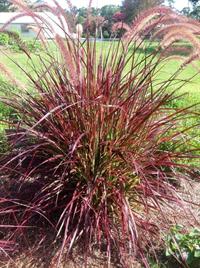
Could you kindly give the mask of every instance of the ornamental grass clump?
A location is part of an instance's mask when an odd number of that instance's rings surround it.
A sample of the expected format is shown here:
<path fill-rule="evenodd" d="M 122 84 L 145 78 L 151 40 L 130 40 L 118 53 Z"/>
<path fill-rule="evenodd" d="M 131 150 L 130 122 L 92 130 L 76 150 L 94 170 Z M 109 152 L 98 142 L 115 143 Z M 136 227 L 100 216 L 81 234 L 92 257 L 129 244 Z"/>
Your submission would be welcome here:
<path fill-rule="evenodd" d="M 159 81 L 158 76 L 162 62 L 161 57 L 154 52 L 150 55 L 139 54 L 139 46 L 133 42 L 111 41 L 106 49 L 98 50 L 99 44 L 90 40 L 88 36 L 84 42 L 71 38 L 70 34 L 63 29 L 65 38 L 55 33 L 54 45 L 44 42 L 44 34 L 40 34 L 47 52 L 39 55 L 37 64 L 33 64 L 32 54 L 26 54 L 33 68 L 30 72 L 20 65 L 27 79 L 27 85 L 20 91 L 14 91 L 9 98 L 4 97 L 0 100 L 15 111 L 16 119 L 8 122 L 12 129 L 7 134 L 10 150 L 0 156 L 0 172 L 2 176 L 0 185 L 1 211 L 0 227 L 8 225 L 2 236 L 3 241 L 16 241 L 15 249 L 35 242 L 40 237 L 37 248 L 42 248 L 44 243 L 48 244 L 47 236 L 51 232 L 52 244 L 59 245 L 50 262 L 52 266 L 60 265 L 64 256 L 70 256 L 76 247 L 81 248 L 87 265 L 87 257 L 98 251 L 102 253 L 108 266 L 115 260 L 123 267 L 129 267 L 134 259 L 140 260 L 145 267 L 149 267 L 146 254 L 150 249 L 154 252 L 155 241 L 160 235 L 160 231 L 170 229 L 170 224 L 173 220 L 166 212 L 166 203 L 169 207 L 180 206 L 176 214 L 183 212 L 186 217 L 188 212 L 180 195 L 181 190 L 177 187 L 182 179 L 190 179 L 193 171 L 191 167 L 180 162 L 185 159 L 198 158 L 197 154 L 193 156 L 191 147 L 186 151 L 180 150 L 189 129 L 179 129 L 179 122 L 193 115 L 191 107 L 183 109 L 171 109 L 168 104 L 176 98 L 174 92 L 166 90 L 176 84 L 175 78 L 179 71 L 165 81 Z M 34 12 L 26 8 L 24 13 L 34 17 Z M 57 4 L 57 14 L 59 18 L 63 16 Z M 39 25 L 43 19 L 35 17 Z M 21 0 L 18 5 L 23 8 Z M 181 86 L 184 81 L 178 81 Z"/>

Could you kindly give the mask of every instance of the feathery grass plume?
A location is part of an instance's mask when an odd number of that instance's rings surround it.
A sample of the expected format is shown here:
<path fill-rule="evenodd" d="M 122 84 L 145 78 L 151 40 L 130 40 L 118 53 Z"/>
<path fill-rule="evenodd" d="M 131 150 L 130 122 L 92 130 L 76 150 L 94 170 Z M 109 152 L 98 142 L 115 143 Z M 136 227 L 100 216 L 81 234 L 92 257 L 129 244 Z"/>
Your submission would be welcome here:
<path fill-rule="evenodd" d="M 161 43 L 161 47 L 165 48 L 170 46 L 171 45 L 175 42 L 180 40 L 184 40 L 187 41 L 192 44 L 194 48 L 192 49 L 195 51 L 199 51 L 200 49 L 200 43 L 197 37 L 191 33 L 192 32 L 186 29 L 184 32 L 180 32 L 176 27 L 176 29 L 166 34 L 163 39 Z"/>
<path fill-rule="evenodd" d="M 166 211 L 167 209 L 179 216 L 186 217 L 186 221 L 195 219 L 181 196 L 181 190 L 178 186 L 181 180 L 190 180 L 194 168 L 182 161 L 200 158 L 198 152 L 194 155 L 192 148 L 182 149 L 188 129 L 184 129 L 181 124 L 186 118 L 195 117 L 191 107 L 182 109 L 169 108 L 169 103 L 177 98 L 177 87 L 171 93 L 167 88 L 177 83 L 175 79 L 181 70 L 179 70 L 165 81 L 158 81 L 158 76 L 163 60 L 155 50 L 150 54 L 139 54 L 142 44 L 135 45 L 134 38 L 125 44 L 122 40 L 110 42 L 107 48 L 98 53 L 96 40 L 92 43 L 88 35 L 82 44 L 80 40 L 64 39 L 55 34 L 54 44 L 57 48 L 56 52 L 49 48 L 45 55 L 38 55 L 38 63 L 30 73 L 24 70 L 32 91 L 14 92 L 3 101 L 15 110 L 19 123 L 14 125 L 12 130 L 16 135 L 10 150 L 0 156 L 0 172 L 6 176 L 1 179 L 0 192 L 6 182 L 7 186 L 6 199 L 15 200 L 11 210 L 7 206 L 7 218 L 17 227 L 13 229 L 12 237 L 21 247 L 28 248 L 37 244 L 38 251 L 46 245 L 46 252 L 55 252 L 54 256 L 49 257 L 49 262 L 59 267 L 63 258 L 72 255 L 74 250 L 82 250 L 85 266 L 89 256 L 100 251 L 105 258 L 102 264 L 109 266 L 112 262 L 125 268 L 130 266 L 133 258 L 138 260 L 146 267 L 150 266 L 147 260 L 148 250 L 155 252 L 155 244 L 161 233 L 169 229 L 175 220 Z M 35 13 L 26 9 L 27 14 L 35 17 Z M 4 219 L 0 218 L 0 225 Z"/>
<path fill-rule="evenodd" d="M 195 25 L 193 25 L 189 23 L 175 23 L 177 24 L 168 25 L 155 32 L 155 33 L 152 38 L 161 37 L 162 37 L 166 34 L 170 32 L 171 34 L 174 31 L 178 30 L 181 31 L 186 31 L 184 30 L 190 31 L 195 34 L 196 33 L 200 32 L 200 27 Z"/>
<path fill-rule="evenodd" d="M 93 0 L 89 0 L 88 8 L 90 9 L 92 6 Z"/>
<path fill-rule="evenodd" d="M 156 17 L 144 26 L 142 30 L 141 34 L 145 35 L 151 33 L 153 33 L 159 30 L 168 25 L 172 25 L 178 23 L 185 23 L 187 22 L 187 18 L 183 17 L 185 16 L 180 16 L 180 15 L 173 12 L 169 13 L 168 13 L 165 15 L 160 16 Z"/>
<path fill-rule="evenodd" d="M 61 16 L 62 19 L 63 17 L 67 26 L 68 24 L 66 13 L 64 9 L 63 11 L 63 9 L 58 2 L 59 1 L 53 0 L 53 2 L 56 6 L 56 8 L 59 12 Z M 65 27 L 63 23 L 61 24 L 63 27 L 64 28 Z"/>
<path fill-rule="evenodd" d="M 92 2 L 94 1 L 90 0 L 89 0 L 88 5 L 87 12 L 86 25 L 85 26 L 87 30 L 87 35 L 89 36 L 90 35 L 89 32 L 89 26 L 91 21 L 92 15 Z"/>
<path fill-rule="evenodd" d="M 123 29 L 126 30 L 128 33 L 131 29 L 130 26 L 127 24 L 123 22 L 117 22 L 113 24 L 112 28 L 112 32 L 117 32 L 115 31 Z"/>
<path fill-rule="evenodd" d="M 2 32 L 8 35 L 10 39 L 14 40 L 22 51 L 30 58 L 30 52 L 24 41 L 20 37 L 18 33 L 8 30 L 6 30 L 3 26 L 1 29 L 0 27 L 0 32 Z"/>
<path fill-rule="evenodd" d="M 180 51 L 178 51 L 178 47 L 172 45 L 177 41 L 185 40 L 189 42 L 194 48 L 188 56 L 186 56 L 183 66 L 187 66 L 187 63 L 191 63 L 191 60 L 196 58 L 199 53 L 200 42 L 197 36 L 200 32 L 200 23 L 190 18 L 177 14 L 169 8 L 165 7 L 156 7 L 143 12 L 139 15 L 137 19 L 132 22 L 132 25 L 128 26 L 124 35 L 125 40 L 136 39 L 141 41 L 146 36 L 150 36 L 151 40 L 156 40 L 161 39 L 161 46 L 165 51 L 162 52 L 162 56 L 166 56 L 170 49 L 172 53 L 174 47 L 174 53 L 183 53 L 183 49 L 180 45 Z M 172 59 L 171 55 L 169 53 L 170 59 Z M 116 27 L 120 27 L 117 24 Z"/>
<path fill-rule="evenodd" d="M 171 9 L 167 7 L 161 7 L 157 7 L 151 8 L 140 13 L 136 19 L 134 20 L 130 26 L 129 36 L 131 36 L 131 31 L 133 31 L 133 33 L 137 33 L 138 35 L 142 35 L 146 32 L 148 34 L 152 32 L 152 30 L 155 34 L 155 38 L 156 37 L 160 34 L 165 32 L 165 28 L 167 33 L 171 29 L 167 27 L 173 27 L 177 26 L 177 24 L 183 27 L 185 27 L 189 30 L 190 29 L 195 32 L 199 32 L 200 23 L 190 18 L 180 15 L 176 13 Z"/>
<path fill-rule="evenodd" d="M 23 41 L 19 36 L 17 33 L 7 30 L 7 27 L 14 21 L 19 18 L 24 17 L 22 16 L 27 16 L 27 13 L 22 12 L 14 16 L 3 25 L 0 29 L 0 31 L 6 33 L 14 39 L 17 43 L 22 51 L 26 52 L 28 56 L 29 52 L 28 49 Z M 37 26 L 34 26 L 32 29 L 37 31 L 38 35 L 37 36 L 44 46 L 45 48 L 46 41 L 45 34 L 44 36 L 43 30 L 37 21 Z M 33 26 L 29 26 L 30 28 Z M 37 28 L 39 30 L 36 30 Z"/>
<path fill-rule="evenodd" d="M 64 60 L 64 62 L 66 65 L 66 69 L 67 69 L 70 76 L 69 78 L 69 82 L 70 80 L 72 84 L 75 84 L 77 81 L 77 72 L 75 64 L 75 59 L 76 61 L 75 55 L 74 56 L 73 53 L 75 54 L 74 48 L 75 47 L 71 44 L 70 43 L 71 39 L 70 41 L 66 41 L 62 39 L 59 35 L 56 35 L 55 40 L 59 48 L 61 55 Z"/>
<path fill-rule="evenodd" d="M 76 31 L 77 37 L 80 41 L 81 36 L 82 38 L 83 30 L 83 26 L 81 24 L 77 24 L 76 27 Z"/>
<path fill-rule="evenodd" d="M 187 22 L 197 26 L 200 27 L 200 22 L 197 20 L 189 17 L 185 17 Z"/>
<path fill-rule="evenodd" d="M 194 52 L 191 56 L 186 59 L 185 60 L 182 65 L 182 67 L 185 67 L 187 65 L 200 58 L 200 52 L 195 52 L 197 53 Z"/>
<path fill-rule="evenodd" d="M 186 59 L 187 57 L 187 56 L 191 55 L 192 51 L 193 53 L 193 49 L 192 47 L 188 47 L 183 45 L 181 47 L 181 45 L 179 46 L 176 45 L 168 47 L 161 52 L 162 57 L 166 57 L 165 58 L 173 56 L 177 56 L 182 55 L 183 59 Z"/>
<path fill-rule="evenodd" d="M 159 6 L 157 7 L 151 8 L 140 13 L 137 18 L 133 20 L 131 27 L 131 31 L 129 34 L 130 38 L 134 37 L 136 35 L 141 35 L 144 30 L 152 21 L 153 20 L 158 18 L 158 16 L 164 16 L 173 13 L 173 12 L 170 8 L 166 7 Z"/>
<path fill-rule="evenodd" d="M 183 62 L 182 67 L 184 67 L 191 63 L 192 61 L 197 59 L 199 57 L 200 53 L 200 43 L 198 38 L 196 35 L 199 31 L 200 29 L 198 24 L 192 24 L 192 21 L 188 22 L 189 20 L 183 23 L 181 22 L 174 24 L 166 26 L 157 31 L 153 34 L 152 38 L 157 38 L 155 37 L 163 36 L 161 43 L 161 46 L 164 50 L 169 51 L 170 46 L 173 47 L 172 45 L 177 41 L 186 41 L 192 46 L 192 50 L 190 54 L 189 55 L 185 57 L 184 64 Z M 180 53 L 181 52 L 186 49 L 182 48 L 181 46 L 179 51 L 178 49 L 179 48 L 174 46 L 174 52 Z"/>
<path fill-rule="evenodd" d="M 72 26 L 75 26 L 76 22 L 76 10 L 75 12 L 74 7 L 71 1 L 72 0 L 66 0 L 66 2 L 68 6 L 70 12 L 72 16 L 73 22 L 72 20 L 72 24 L 75 24 Z M 63 11 L 65 12 L 64 9 Z M 62 7 L 61 8 L 62 10 Z"/>
<path fill-rule="evenodd" d="M 12 21 L 18 19 L 19 18 L 27 15 L 27 14 L 23 12 L 20 14 L 16 14 L 18 15 L 12 16 L 14 17 L 10 19 L 12 20 L 7 21 L 2 27 L 1 29 L 4 30 L 8 27 L 6 26 L 9 26 Z"/>

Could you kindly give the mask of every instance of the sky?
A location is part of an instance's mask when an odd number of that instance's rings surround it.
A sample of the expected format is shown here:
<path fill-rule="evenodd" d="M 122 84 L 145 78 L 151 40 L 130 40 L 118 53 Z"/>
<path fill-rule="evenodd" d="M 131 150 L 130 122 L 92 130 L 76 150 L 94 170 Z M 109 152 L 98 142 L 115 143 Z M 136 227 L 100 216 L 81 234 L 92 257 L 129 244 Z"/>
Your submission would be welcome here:
<path fill-rule="evenodd" d="M 98 7 L 99 7 L 110 4 L 120 5 L 122 1 L 123 0 L 93 0 L 93 6 Z M 188 0 L 175 0 L 175 8 L 179 9 L 177 10 L 181 10 L 185 7 L 188 6 Z M 78 7 L 82 7 L 83 6 L 87 7 L 89 0 L 71 0 L 72 4 Z M 56 0 L 64 7 L 66 7 L 66 0 Z M 51 1 L 53 0 L 48 0 L 49 3 L 53 2 Z"/>

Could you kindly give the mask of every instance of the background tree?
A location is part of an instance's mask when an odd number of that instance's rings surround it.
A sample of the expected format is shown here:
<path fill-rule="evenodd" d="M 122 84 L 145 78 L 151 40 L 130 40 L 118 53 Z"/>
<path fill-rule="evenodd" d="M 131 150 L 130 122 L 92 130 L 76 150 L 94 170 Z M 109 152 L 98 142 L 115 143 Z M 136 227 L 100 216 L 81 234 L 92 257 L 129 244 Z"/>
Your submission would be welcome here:
<path fill-rule="evenodd" d="M 175 3 L 175 0 L 167 0 L 167 3 L 170 8 L 173 8 Z"/>
<path fill-rule="evenodd" d="M 165 2 L 164 1 L 164 0 L 128 0 L 124 0 L 122 3 L 122 11 L 125 15 L 125 22 L 130 23 L 131 23 L 134 18 L 142 11 L 146 9 L 154 7 L 159 5 Z"/>
<path fill-rule="evenodd" d="M 195 19 L 200 20 L 200 5 L 196 6 L 195 7 L 190 13 L 190 16 Z"/>
<path fill-rule="evenodd" d="M 91 15 L 89 29 L 90 27 L 90 33 L 95 36 L 96 31 L 100 32 L 101 34 L 100 33 L 101 37 L 103 33 L 104 36 L 109 37 L 110 35 L 112 30 L 112 26 L 114 22 L 119 19 L 121 20 L 121 18 L 125 15 L 120 13 L 120 6 L 112 5 L 106 5 L 99 9 L 100 8 L 92 8 L 91 11 Z M 86 28 L 87 12 L 88 14 L 87 8 L 82 7 L 77 9 L 77 12 L 76 21 L 84 26 L 84 33 L 86 32 Z M 115 19 L 113 19 L 113 18 L 115 14 L 117 14 Z M 97 29 L 94 28 L 97 27 Z"/>
<path fill-rule="evenodd" d="M 189 0 L 189 4 L 190 2 L 192 7 L 189 6 L 184 8 L 181 12 L 183 13 L 181 14 L 187 15 L 185 16 L 191 17 L 195 19 L 200 20 L 200 0 Z"/>
<path fill-rule="evenodd" d="M 5 12 L 11 12 L 18 11 L 19 9 L 16 5 L 11 3 L 11 0 L 7 1 L 4 2 L 8 2 L 8 7 L 9 5 L 8 9 L 5 10 Z M 43 0 L 38 0 L 35 2 L 34 2 L 31 0 L 23 0 L 23 4 L 24 2 L 28 7 L 32 9 L 35 3 L 36 4 L 40 4 L 44 2 Z M 1 3 L 1 0 L 0 1 Z"/>
<path fill-rule="evenodd" d="M 188 7 L 184 7 L 181 12 L 182 14 L 188 17 L 189 17 L 191 13 L 191 9 Z"/>
<path fill-rule="evenodd" d="M 11 3 L 7 0 L 0 0 L 0 12 L 6 12 L 11 11 L 9 9 L 11 5 Z"/>
<path fill-rule="evenodd" d="M 89 21 L 85 20 L 84 27 L 84 32 L 87 33 L 85 32 L 89 31 L 90 35 L 94 36 L 98 38 L 103 38 L 103 27 L 102 29 L 104 22 L 104 17 L 100 16 L 92 16 L 94 15 L 90 16 Z"/>
<path fill-rule="evenodd" d="M 105 18 L 105 20 L 111 21 L 113 17 L 113 16 L 115 13 L 120 11 L 120 6 L 112 5 L 106 5 L 102 7 L 100 11 L 100 15 Z"/>
<path fill-rule="evenodd" d="M 88 13 L 87 8 L 83 7 L 79 8 L 77 10 L 77 23 L 82 24 L 83 25 L 87 17 L 87 11 Z"/>
<path fill-rule="evenodd" d="M 189 2 L 194 6 L 192 7 L 196 7 L 196 6 L 199 2 L 199 0 L 189 0 Z"/>
<path fill-rule="evenodd" d="M 113 17 L 116 13 L 121 11 L 121 10 L 120 6 L 114 5 L 106 5 L 101 8 L 100 16 L 104 17 L 104 23 L 102 27 L 102 29 L 104 37 L 109 37 L 111 35 L 113 23 L 116 22 L 113 19 Z"/>
<path fill-rule="evenodd" d="M 102 40 L 103 37 L 103 27 L 102 29 L 105 19 L 105 18 L 101 16 L 96 16 L 96 36 L 99 37 L 99 35 Z"/>

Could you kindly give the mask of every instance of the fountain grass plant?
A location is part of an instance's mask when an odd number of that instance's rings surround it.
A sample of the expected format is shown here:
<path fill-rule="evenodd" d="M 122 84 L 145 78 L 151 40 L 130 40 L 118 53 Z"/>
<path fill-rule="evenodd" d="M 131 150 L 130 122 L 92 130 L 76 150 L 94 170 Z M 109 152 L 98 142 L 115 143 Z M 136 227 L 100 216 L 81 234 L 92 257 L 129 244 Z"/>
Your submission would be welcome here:
<path fill-rule="evenodd" d="M 10 150 L 0 156 L 0 173 L 2 174 L 0 187 L 0 226 L 3 231 L 1 246 L 1 253 L 9 254 L 8 249 L 19 250 L 20 246 L 30 244 L 34 240 L 29 234 L 34 233 L 35 241 L 38 233 L 43 234 L 36 247 L 41 248 L 49 232 L 53 235 L 53 243 L 61 242 L 50 264 L 59 266 L 64 255 L 69 256 L 77 246 L 83 249 L 86 265 L 87 258 L 98 249 L 105 255 L 108 267 L 115 257 L 121 267 L 129 267 L 134 259 L 140 260 L 145 267 L 149 267 L 146 251 L 153 250 L 162 230 L 169 230 L 173 220 L 166 212 L 165 206 L 179 206 L 179 211 L 174 212 L 188 218 L 189 212 L 186 208 L 178 186 L 183 179 L 190 180 L 194 170 L 188 164 L 183 164 L 181 160 L 197 158 L 196 149 L 180 150 L 181 146 L 191 138 L 186 134 L 193 126 L 179 129 L 181 122 L 196 115 L 191 108 L 170 108 L 168 104 L 177 98 L 176 90 L 169 92 L 168 87 L 177 84 L 176 78 L 180 69 L 166 81 L 160 81 L 157 77 L 164 58 L 156 51 L 138 57 L 138 51 L 143 45 L 143 41 L 138 43 L 122 40 L 110 42 L 108 51 L 96 54 L 96 41 L 90 42 L 89 35 L 84 42 L 73 39 L 64 30 L 66 39 L 55 33 L 56 54 L 49 50 L 44 35 L 40 35 L 46 50 L 45 59 L 39 55 L 40 65 L 34 66 L 31 73 L 19 65 L 30 84 L 28 89 L 24 86 L 19 90 L 11 93 L 9 97 L 2 97 L 1 101 L 15 111 L 16 118 L 9 121 L 12 130 L 8 135 Z M 13 1 L 28 15 L 34 17 L 39 26 L 43 21 L 39 18 L 20 1 Z M 57 16 L 61 19 L 63 12 L 55 0 L 57 7 Z M 27 57 L 31 59 L 32 55 L 26 50 Z M 182 85 L 185 81 L 178 81 Z"/>

